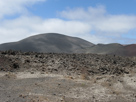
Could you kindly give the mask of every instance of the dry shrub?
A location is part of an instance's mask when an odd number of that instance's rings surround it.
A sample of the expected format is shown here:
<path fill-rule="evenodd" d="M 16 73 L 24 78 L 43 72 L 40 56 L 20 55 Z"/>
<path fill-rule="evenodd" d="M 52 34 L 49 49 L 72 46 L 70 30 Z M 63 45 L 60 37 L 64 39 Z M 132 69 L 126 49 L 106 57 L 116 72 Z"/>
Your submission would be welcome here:
<path fill-rule="evenodd" d="M 108 88 L 109 90 L 109 94 L 113 94 L 118 95 L 122 93 L 121 90 L 119 90 L 113 87 L 112 83 L 108 82 L 103 82 L 100 84 L 104 87 Z"/>
<path fill-rule="evenodd" d="M 70 79 L 74 79 L 74 77 L 72 76 L 64 76 L 65 78 Z"/>
<path fill-rule="evenodd" d="M 43 96 L 28 96 L 30 97 L 26 100 L 29 100 L 25 102 L 50 102 L 48 98 L 46 98 Z"/>
<path fill-rule="evenodd" d="M 89 80 L 90 79 L 88 73 L 87 68 L 83 68 L 81 71 L 81 77 L 80 75 L 81 79 L 85 80 Z"/>
<path fill-rule="evenodd" d="M 10 72 L 4 75 L 4 77 L 8 79 L 16 79 L 17 77 L 14 73 L 10 73 Z"/>
<path fill-rule="evenodd" d="M 90 80 L 89 76 L 86 74 L 81 74 L 80 78 L 83 80 Z"/>
<path fill-rule="evenodd" d="M 107 88 L 111 88 L 111 83 L 107 82 L 102 82 L 101 84 L 102 86 Z"/>
<path fill-rule="evenodd" d="M 111 94 L 113 94 L 118 95 L 123 93 L 118 90 L 111 90 Z"/>

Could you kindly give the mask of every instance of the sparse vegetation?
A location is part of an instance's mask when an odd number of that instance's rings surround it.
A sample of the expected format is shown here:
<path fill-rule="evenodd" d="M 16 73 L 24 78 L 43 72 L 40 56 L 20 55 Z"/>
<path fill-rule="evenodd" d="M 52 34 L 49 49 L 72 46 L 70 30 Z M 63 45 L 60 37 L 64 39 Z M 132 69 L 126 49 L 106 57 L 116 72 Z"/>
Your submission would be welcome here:
<path fill-rule="evenodd" d="M 134 59 L 135 58 L 119 57 L 121 56 L 106 55 L 86 54 L 70 54 L 58 53 L 60 54 L 54 53 L 38 53 L 32 52 L 26 53 L 10 51 L 0 52 L 0 70 L 3 71 L 10 71 L 12 72 L 22 70 L 20 71 L 26 70 L 31 72 L 32 68 L 35 70 L 47 73 L 54 73 L 69 74 L 74 75 L 72 74 L 81 75 L 81 78 L 85 79 L 89 79 L 89 76 L 96 75 L 119 75 L 128 74 L 134 72 L 135 72 L 136 62 Z M 7 64 L 2 64 L 5 63 Z M 14 52 L 14 56 L 13 54 Z"/>
<path fill-rule="evenodd" d="M 17 78 L 16 74 L 9 72 L 3 76 L 6 78 L 9 79 L 16 79 Z"/>
<path fill-rule="evenodd" d="M 2 93 L 0 97 L 0 102 L 3 97 L 8 100 L 14 97 L 14 100 L 9 100 L 15 102 L 21 101 L 20 102 L 34 102 L 92 102 L 98 100 L 99 102 L 103 102 L 116 100 L 112 102 L 116 102 L 117 98 L 123 98 L 123 100 L 130 100 L 129 102 L 136 99 L 134 90 L 136 89 L 135 86 L 136 81 L 134 77 L 136 69 L 136 61 L 132 58 L 109 55 L 85 54 L 77 54 L 51 53 L 47 53 L 25 52 L 26 53 L 10 51 L 0 52 L 0 69 L 1 73 L 6 73 L 2 78 L 0 75 L 0 89 Z M 23 75 L 15 73 L 21 73 L 24 72 Z M 126 77 L 126 80 L 122 78 Z"/>

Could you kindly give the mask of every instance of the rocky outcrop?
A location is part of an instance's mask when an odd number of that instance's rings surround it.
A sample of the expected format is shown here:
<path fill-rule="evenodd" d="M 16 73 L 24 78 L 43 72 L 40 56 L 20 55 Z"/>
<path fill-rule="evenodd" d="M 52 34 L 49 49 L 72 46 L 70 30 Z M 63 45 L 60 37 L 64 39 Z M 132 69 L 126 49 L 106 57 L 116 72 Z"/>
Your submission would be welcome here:
<path fill-rule="evenodd" d="M 88 54 L 69 54 L 59 53 L 61 54 L 53 53 L 43 53 L 27 52 L 21 53 L 23 52 L 15 51 L 6 51 L 4 52 L 0 52 L 0 71 L 12 71 L 10 72 L 17 71 L 31 71 L 29 72 L 39 71 L 48 73 L 65 74 L 69 75 L 74 74 L 79 75 L 83 74 L 87 75 L 91 75 L 98 74 L 96 75 L 109 74 L 114 74 L 119 75 L 124 74 L 128 74 L 134 71 L 136 67 L 136 60 L 133 60 L 136 58 L 128 57 L 124 57 L 112 55 L 106 55 Z"/>

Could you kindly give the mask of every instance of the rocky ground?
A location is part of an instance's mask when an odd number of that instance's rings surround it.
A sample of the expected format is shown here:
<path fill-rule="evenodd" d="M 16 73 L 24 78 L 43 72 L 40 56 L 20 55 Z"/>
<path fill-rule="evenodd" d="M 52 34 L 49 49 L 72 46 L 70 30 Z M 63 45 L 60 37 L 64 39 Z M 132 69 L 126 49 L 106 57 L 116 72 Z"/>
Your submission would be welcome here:
<path fill-rule="evenodd" d="M 0 52 L 0 102 L 136 102 L 136 57 L 123 57 L 112 55 L 107 55 L 85 54 L 70 54 L 40 53 L 28 52 L 24 53 L 12 51 L 7 51 L 3 52 Z"/>

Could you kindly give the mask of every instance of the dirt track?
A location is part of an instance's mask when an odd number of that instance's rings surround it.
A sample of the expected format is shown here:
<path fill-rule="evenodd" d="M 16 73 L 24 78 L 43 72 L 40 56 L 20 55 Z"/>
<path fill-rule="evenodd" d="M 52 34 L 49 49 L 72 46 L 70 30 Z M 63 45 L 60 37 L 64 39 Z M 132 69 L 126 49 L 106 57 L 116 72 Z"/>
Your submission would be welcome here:
<path fill-rule="evenodd" d="M 133 75 L 115 76 L 109 76 L 111 75 L 105 76 L 95 76 L 89 78 L 91 79 L 87 80 L 83 79 L 79 76 L 75 77 L 59 75 L 50 74 L 46 74 L 36 73 L 32 74 L 27 72 L 22 72 L 24 73 L 1 73 L 0 76 L 0 102 L 135 102 L 136 100 L 136 75 L 131 76 Z"/>

